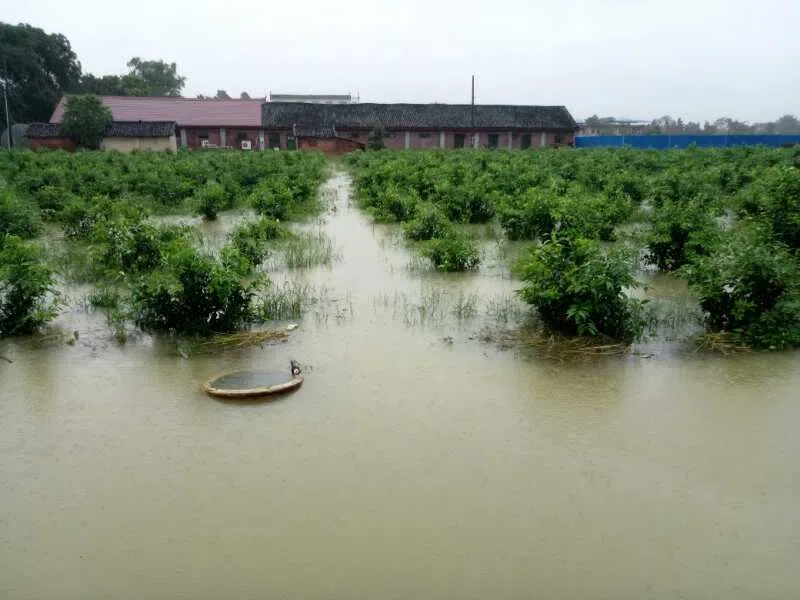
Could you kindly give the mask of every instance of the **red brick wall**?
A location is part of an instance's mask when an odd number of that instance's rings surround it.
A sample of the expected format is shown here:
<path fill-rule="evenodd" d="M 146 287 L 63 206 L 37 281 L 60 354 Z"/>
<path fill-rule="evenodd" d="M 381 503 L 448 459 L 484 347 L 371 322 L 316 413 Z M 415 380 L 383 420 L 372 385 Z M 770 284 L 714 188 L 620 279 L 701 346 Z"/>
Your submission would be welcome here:
<path fill-rule="evenodd" d="M 34 138 L 28 140 L 28 147 L 32 149 L 50 148 L 51 149 L 61 149 L 69 151 L 74 151 L 75 148 L 73 142 L 68 138 Z"/>
<path fill-rule="evenodd" d="M 355 140 L 337 138 L 311 138 L 301 137 L 298 141 L 298 148 L 302 150 L 312 150 L 334 155 L 343 154 L 361 149 L 364 147 Z"/>

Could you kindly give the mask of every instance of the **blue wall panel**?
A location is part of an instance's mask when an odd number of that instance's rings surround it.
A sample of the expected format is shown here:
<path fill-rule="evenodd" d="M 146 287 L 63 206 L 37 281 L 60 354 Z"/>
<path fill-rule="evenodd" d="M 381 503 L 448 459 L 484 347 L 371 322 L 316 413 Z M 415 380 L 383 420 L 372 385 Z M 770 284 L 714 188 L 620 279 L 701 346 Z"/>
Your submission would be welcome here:
<path fill-rule="evenodd" d="M 577 136 L 574 143 L 577 148 L 601 148 L 629 146 L 640 149 L 657 149 L 686 148 L 690 146 L 722 148 L 736 146 L 755 146 L 760 145 L 772 147 L 779 147 L 785 145 L 800 144 L 800 135 L 633 135 L 631 136 Z"/>

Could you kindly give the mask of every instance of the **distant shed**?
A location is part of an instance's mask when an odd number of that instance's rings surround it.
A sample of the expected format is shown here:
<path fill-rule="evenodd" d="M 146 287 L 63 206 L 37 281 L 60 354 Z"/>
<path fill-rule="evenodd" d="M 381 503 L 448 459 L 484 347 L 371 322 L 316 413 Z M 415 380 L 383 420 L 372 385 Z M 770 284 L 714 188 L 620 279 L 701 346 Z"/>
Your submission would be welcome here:
<path fill-rule="evenodd" d="M 123 152 L 142 151 L 177 151 L 177 144 L 174 122 L 146 122 L 142 121 L 134 122 L 122 122 L 116 121 L 108 128 L 101 143 L 101 148 Z M 71 151 L 75 149 L 74 143 L 64 132 L 61 125 L 57 123 L 34 123 L 29 126 L 27 134 L 28 142 L 28 147 L 35 149 L 40 148 L 62 149 Z"/>
<path fill-rule="evenodd" d="M 122 152 L 141 151 L 177 151 L 177 142 L 175 130 L 175 122 L 143 122 L 114 122 L 104 136 L 101 147 L 106 150 L 114 150 Z"/>
<path fill-rule="evenodd" d="M 46 148 L 73 151 L 75 147 L 71 139 L 62 132 L 60 124 L 46 123 L 31 123 L 26 133 L 28 147 L 34 149 Z"/>

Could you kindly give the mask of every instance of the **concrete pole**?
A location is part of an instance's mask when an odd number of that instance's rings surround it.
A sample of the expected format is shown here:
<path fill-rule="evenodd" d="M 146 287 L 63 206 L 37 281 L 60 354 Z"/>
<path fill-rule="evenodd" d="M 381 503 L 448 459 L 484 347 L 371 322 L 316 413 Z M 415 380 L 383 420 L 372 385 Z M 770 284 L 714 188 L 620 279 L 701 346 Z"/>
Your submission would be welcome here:
<path fill-rule="evenodd" d="M 410 149 L 411 147 L 411 132 L 406 130 L 405 135 L 405 149 Z"/>
<path fill-rule="evenodd" d="M 540 146 L 544 147 L 547 143 L 547 136 L 546 132 L 542 132 L 541 135 L 541 137 Z"/>
<path fill-rule="evenodd" d="M 440 148 L 445 148 L 445 133 L 444 131 L 440 131 L 439 142 Z"/>
<path fill-rule="evenodd" d="M 181 147 L 187 147 L 187 134 L 186 129 L 182 128 L 180 130 L 180 143 Z"/>
<path fill-rule="evenodd" d="M 226 147 L 227 145 L 227 137 L 226 133 L 227 133 L 225 128 L 220 128 L 220 146 L 222 147 Z"/>

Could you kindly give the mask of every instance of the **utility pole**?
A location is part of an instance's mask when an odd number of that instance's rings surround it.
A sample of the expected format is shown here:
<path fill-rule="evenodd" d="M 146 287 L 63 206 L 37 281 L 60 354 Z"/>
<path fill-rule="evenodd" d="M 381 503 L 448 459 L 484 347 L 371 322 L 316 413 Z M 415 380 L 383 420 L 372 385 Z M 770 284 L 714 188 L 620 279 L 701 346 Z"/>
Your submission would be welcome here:
<path fill-rule="evenodd" d="M 4 105 L 6 121 L 6 129 L 8 137 L 8 142 L 7 142 L 9 151 L 11 150 L 12 144 L 12 133 L 10 127 L 10 118 L 8 100 L 7 92 L 8 78 L 8 74 L 7 63 L 5 60 L 4 63 L 3 94 L 4 98 Z"/>
<path fill-rule="evenodd" d="M 473 73 L 471 81 L 471 137 L 471 141 L 474 148 L 475 145 L 475 76 Z"/>

